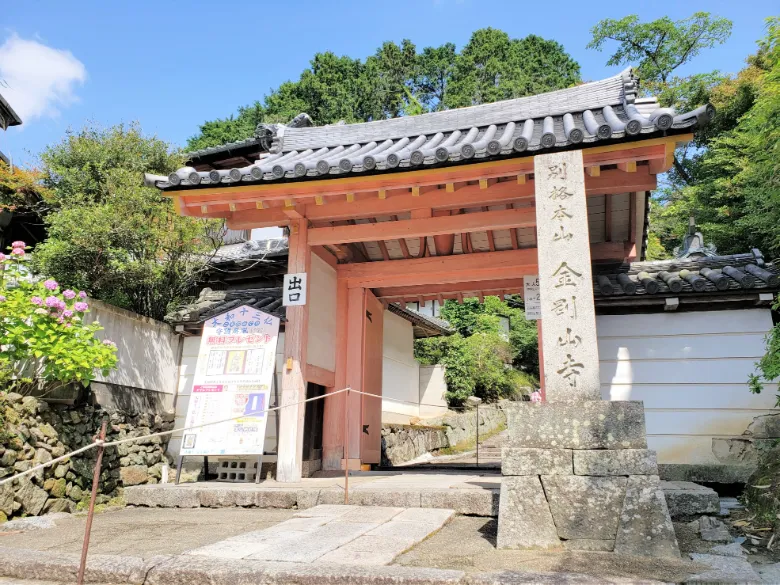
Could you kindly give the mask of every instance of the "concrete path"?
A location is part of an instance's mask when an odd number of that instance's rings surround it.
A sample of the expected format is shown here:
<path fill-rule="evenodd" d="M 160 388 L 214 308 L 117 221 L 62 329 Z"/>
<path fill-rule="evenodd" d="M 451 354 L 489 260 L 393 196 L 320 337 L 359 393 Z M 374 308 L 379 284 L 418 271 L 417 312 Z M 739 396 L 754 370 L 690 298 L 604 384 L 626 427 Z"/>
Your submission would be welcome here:
<path fill-rule="evenodd" d="M 409 509 L 394 507 L 375 507 L 368 509 L 357 506 L 322 505 L 295 514 L 294 518 L 280 523 L 273 527 L 240 535 L 189 551 L 185 554 L 226 559 L 244 559 L 281 562 L 310 563 L 317 562 L 369 566 L 388 565 L 399 555 L 442 528 L 454 515 L 454 510 L 425 508 Z"/>

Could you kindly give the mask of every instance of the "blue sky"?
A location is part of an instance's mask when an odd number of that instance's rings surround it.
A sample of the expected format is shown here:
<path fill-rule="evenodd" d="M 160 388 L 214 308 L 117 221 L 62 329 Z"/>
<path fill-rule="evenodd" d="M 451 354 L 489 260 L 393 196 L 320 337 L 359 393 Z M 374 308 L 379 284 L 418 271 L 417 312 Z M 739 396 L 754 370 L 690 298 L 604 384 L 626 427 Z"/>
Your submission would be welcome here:
<path fill-rule="evenodd" d="M 34 163 L 36 154 L 48 144 L 59 141 L 68 127 L 78 128 L 91 119 L 104 125 L 137 120 L 146 132 L 182 146 L 204 120 L 231 115 L 239 106 L 249 104 L 285 80 L 297 78 L 315 52 L 327 50 L 362 58 L 372 53 L 385 40 L 411 39 L 419 48 L 451 41 L 461 48 L 475 29 L 490 26 L 503 29 L 515 38 L 532 33 L 557 40 L 581 63 L 583 79 L 600 79 L 616 71 L 604 65 L 610 53 L 586 50 L 590 29 L 599 19 L 637 13 L 644 21 L 667 15 L 677 20 L 700 10 L 733 19 L 734 29 L 730 41 L 695 58 L 685 73 L 716 69 L 737 72 L 765 30 L 764 19 L 777 12 L 777 0 L 654 2 L 635 3 L 590 1 L 529 2 L 521 0 L 397 0 L 393 2 L 351 1 L 221 2 L 138 0 L 132 2 L 27 0 L 4 6 L 0 23 L 0 79 L 12 86 L 0 90 L 25 119 L 25 124 L 0 135 L 0 149 L 22 164 Z"/>

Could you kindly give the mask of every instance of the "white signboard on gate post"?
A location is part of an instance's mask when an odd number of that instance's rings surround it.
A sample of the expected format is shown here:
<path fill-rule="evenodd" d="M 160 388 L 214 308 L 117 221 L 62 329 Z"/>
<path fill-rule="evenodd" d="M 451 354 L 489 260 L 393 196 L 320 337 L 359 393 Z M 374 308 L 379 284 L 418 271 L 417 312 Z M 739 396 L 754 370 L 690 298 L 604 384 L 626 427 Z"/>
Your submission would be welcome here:
<path fill-rule="evenodd" d="M 537 320 L 541 319 L 541 304 L 539 278 L 538 275 L 526 275 L 523 277 L 524 283 L 524 303 L 526 320 Z"/>
<path fill-rule="evenodd" d="M 270 396 L 275 370 L 276 349 L 280 322 L 279 318 L 245 305 L 209 319 L 204 325 L 186 421 L 187 428 L 215 421 L 225 422 L 185 431 L 180 454 L 184 456 L 233 455 L 262 455 L 268 415 Z"/>
<path fill-rule="evenodd" d="M 283 288 L 283 306 L 301 306 L 306 305 L 307 298 L 307 273 L 292 273 L 284 275 Z"/>

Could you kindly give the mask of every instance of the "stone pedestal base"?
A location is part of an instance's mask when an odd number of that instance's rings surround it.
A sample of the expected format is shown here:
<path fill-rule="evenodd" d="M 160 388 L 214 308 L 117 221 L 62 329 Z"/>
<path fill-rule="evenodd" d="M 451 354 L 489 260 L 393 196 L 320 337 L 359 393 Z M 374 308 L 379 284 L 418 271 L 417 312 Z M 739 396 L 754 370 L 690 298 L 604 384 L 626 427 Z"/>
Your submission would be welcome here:
<path fill-rule="evenodd" d="M 589 401 L 580 403 L 519 404 L 508 412 L 509 440 L 502 454 L 502 483 L 499 508 L 498 548 L 560 548 L 597 551 L 612 551 L 625 554 L 660 557 L 679 557 L 679 550 L 664 496 L 660 487 L 655 452 L 647 450 L 642 402 Z"/>

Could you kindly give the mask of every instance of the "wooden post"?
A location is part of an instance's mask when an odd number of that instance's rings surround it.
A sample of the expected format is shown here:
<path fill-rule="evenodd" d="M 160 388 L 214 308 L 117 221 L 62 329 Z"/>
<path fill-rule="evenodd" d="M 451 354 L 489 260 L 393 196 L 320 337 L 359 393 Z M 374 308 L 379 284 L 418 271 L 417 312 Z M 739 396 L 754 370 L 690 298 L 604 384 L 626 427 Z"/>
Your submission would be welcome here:
<path fill-rule="evenodd" d="M 346 435 L 345 416 L 348 393 L 341 393 L 326 397 L 325 402 L 323 420 L 323 455 L 322 462 L 324 470 L 340 470 L 345 456 Z M 336 349 L 335 386 L 329 391 L 341 390 L 347 387 L 347 336 L 348 314 L 348 290 L 346 280 L 338 277 L 337 284 L 336 315 Z"/>
<path fill-rule="evenodd" d="M 284 360 L 282 375 L 281 409 L 279 413 L 280 424 L 278 441 L 277 482 L 297 482 L 301 480 L 302 473 L 303 432 L 305 411 L 306 385 L 303 369 L 306 359 L 308 312 L 308 305 L 287 307 L 286 314 Z M 288 273 L 309 273 L 311 253 L 308 243 L 308 224 L 306 218 L 290 221 Z"/>
<path fill-rule="evenodd" d="M 85 532 L 79 569 L 77 576 L 77 585 L 83 585 L 91 531 L 97 493 L 99 486 L 104 448 L 101 442 L 97 449 L 96 461 L 93 476 L 93 480 L 90 500 L 85 528 Z M 103 420 L 99 437 L 100 441 L 105 441 L 107 426 L 107 421 Z"/>

